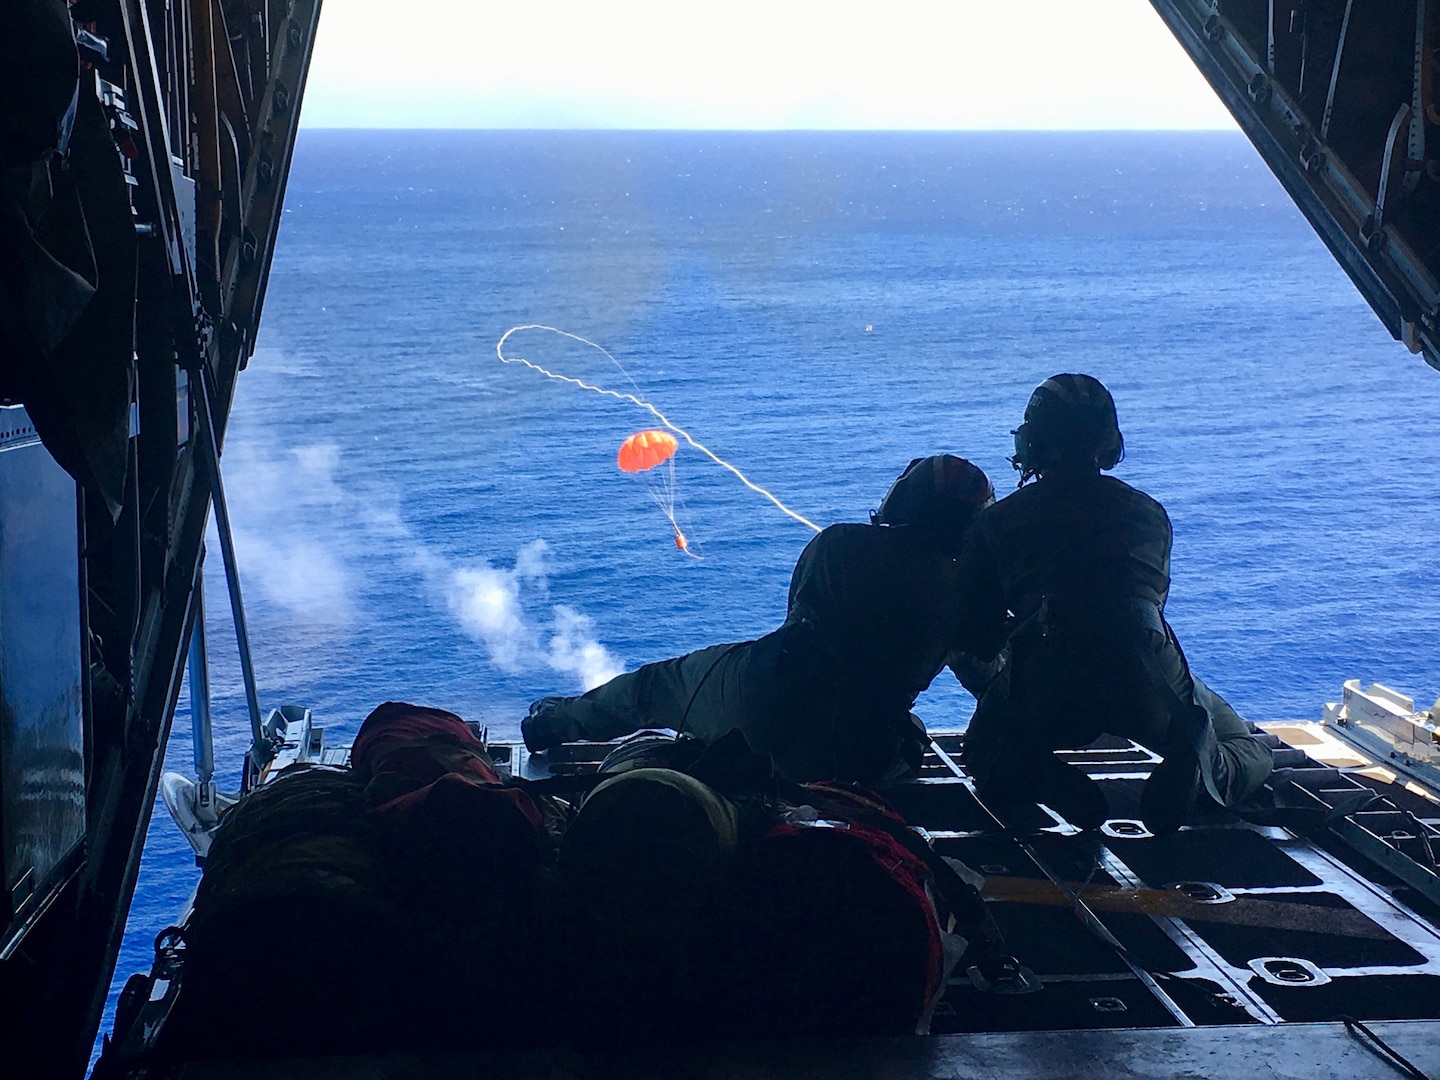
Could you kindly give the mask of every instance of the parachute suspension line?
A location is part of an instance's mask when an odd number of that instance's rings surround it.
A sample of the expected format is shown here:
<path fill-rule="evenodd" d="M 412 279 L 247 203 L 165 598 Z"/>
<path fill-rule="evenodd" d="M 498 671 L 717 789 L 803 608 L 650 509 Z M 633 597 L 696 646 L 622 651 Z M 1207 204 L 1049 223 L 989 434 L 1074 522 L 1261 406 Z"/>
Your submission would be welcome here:
<path fill-rule="evenodd" d="M 702 557 L 690 550 L 688 541 L 678 523 L 676 512 L 676 483 L 674 459 L 673 454 L 662 466 L 638 474 L 645 480 L 647 493 L 673 527 L 676 538 L 676 545 L 679 550 L 697 559 Z M 664 472 L 660 473 L 662 467 Z"/>
<path fill-rule="evenodd" d="M 673 457 L 665 463 L 665 476 L 663 480 L 653 476 L 650 472 L 642 474 L 646 482 L 647 493 L 664 515 L 673 521 L 674 513 L 674 470 Z"/>
<path fill-rule="evenodd" d="M 768 499 L 785 515 L 817 532 L 822 528 L 791 509 L 769 491 L 753 482 L 738 469 L 692 437 L 688 432 L 673 423 L 655 406 L 636 394 L 625 393 L 590 384 L 578 379 L 551 371 L 523 357 L 507 357 L 503 351 L 506 340 L 517 332 L 532 330 L 547 331 L 578 342 L 596 349 L 612 361 L 635 387 L 633 381 L 618 360 L 600 345 L 581 336 L 543 324 L 526 324 L 509 328 L 496 344 L 496 356 L 503 364 L 520 364 L 553 380 L 566 383 L 585 390 L 633 404 L 647 411 L 669 430 L 684 439 L 686 443 L 738 478 L 746 487 Z M 677 527 L 677 543 L 684 538 Z M 689 550 L 682 543 L 681 550 Z"/>
<path fill-rule="evenodd" d="M 659 486 L 663 494 L 658 496 L 652 491 L 653 496 L 674 529 L 676 549 L 696 560 L 703 560 L 704 556 L 692 549 L 690 542 L 678 522 L 675 506 L 677 489 L 676 484 L 674 459 L 673 455 L 665 461 L 666 478 Z"/>

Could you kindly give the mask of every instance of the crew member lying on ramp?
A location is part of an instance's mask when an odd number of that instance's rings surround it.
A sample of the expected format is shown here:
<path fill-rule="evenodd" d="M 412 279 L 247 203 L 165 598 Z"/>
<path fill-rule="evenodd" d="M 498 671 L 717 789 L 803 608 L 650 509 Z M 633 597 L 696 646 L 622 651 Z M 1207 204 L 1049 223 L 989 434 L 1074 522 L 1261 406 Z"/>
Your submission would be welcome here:
<path fill-rule="evenodd" d="M 982 691 L 992 669 L 956 652 L 961 611 L 957 601 L 957 558 L 975 513 L 993 501 L 993 488 L 982 470 L 953 454 L 912 460 L 872 516 L 872 524 L 835 524 L 821 531 L 802 552 L 792 576 L 786 623 L 758 640 L 719 645 L 640 667 L 578 697 L 547 697 L 534 703 L 521 728 L 527 748 L 536 753 L 567 741 L 615 739 L 645 727 L 668 727 L 711 743 L 735 728 L 743 731 L 753 749 L 772 755 L 779 775 L 794 782 L 835 779 L 873 784 L 905 775 L 919 763 L 924 729 L 909 709 L 947 663 L 971 692 Z"/>
<path fill-rule="evenodd" d="M 982 696 L 966 735 L 963 761 L 992 807 L 1044 800 L 1079 827 L 1098 827 L 1109 814 L 1099 786 L 1052 754 L 1056 748 L 1084 746 L 1104 733 L 1131 738 L 1164 756 L 1142 791 L 1142 818 L 1155 833 L 1173 832 L 1184 822 L 1201 789 L 1222 806 L 1236 806 L 1258 790 L 1272 771 L 1272 754 L 1228 703 L 1193 676 L 1163 610 L 1168 593 L 1172 528 L 1158 501 L 1101 471 L 1112 469 L 1123 456 L 1123 442 L 1111 393 L 1091 376 L 1061 373 L 1034 390 L 1015 438 L 1014 465 L 1022 474 L 1020 489 L 979 513 L 962 560 L 962 647 L 983 658 L 1006 648 L 1009 660 Z"/>

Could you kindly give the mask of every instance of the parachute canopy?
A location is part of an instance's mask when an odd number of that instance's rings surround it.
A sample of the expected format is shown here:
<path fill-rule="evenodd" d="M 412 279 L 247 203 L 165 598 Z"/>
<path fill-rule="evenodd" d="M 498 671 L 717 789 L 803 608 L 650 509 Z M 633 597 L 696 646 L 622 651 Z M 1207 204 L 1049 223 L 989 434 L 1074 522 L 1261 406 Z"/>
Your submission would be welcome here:
<path fill-rule="evenodd" d="M 676 452 L 678 445 L 677 440 L 668 432 L 661 430 L 645 430 L 628 437 L 619 448 L 617 459 L 620 470 L 630 473 L 636 473 L 650 469 L 670 459 Z"/>

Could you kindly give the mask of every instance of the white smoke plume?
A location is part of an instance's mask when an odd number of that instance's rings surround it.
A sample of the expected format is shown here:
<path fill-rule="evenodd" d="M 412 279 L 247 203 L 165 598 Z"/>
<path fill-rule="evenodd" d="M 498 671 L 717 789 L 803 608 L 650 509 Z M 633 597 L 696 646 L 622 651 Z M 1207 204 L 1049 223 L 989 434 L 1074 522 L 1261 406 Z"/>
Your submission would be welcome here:
<path fill-rule="evenodd" d="M 593 619 L 565 605 L 555 605 L 553 631 L 549 641 L 548 664 L 554 671 L 574 674 L 586 690 L 593 689 L 620 674 L 623 669 L 593 635 Z"/>
<path fill-rule="evenodd" d="M 519 672 L 525 668 L 527 659 L 541 654 L 539 636 L 527 620 L 520 597 L 520 580 L 514 571 L 498 571 L 488 567 L 454 569 L 450 577 L 449 606 L 467 635 L 484 644 L 496 666 L 510 672 Z"/>
<path fill-rule="evenodd" d="M 432 603 L 448 612 L 466 635 L 483 647 L 494 666 L 508 673 L 549 670 L 572 678 L 587 691 L 619 673 L 623 668 L 596 638 L 593 620 L 565 604 L 550 604 L 548 583 L 550 548 L 542 539 L 521 546 L 510 569 L 497 568 L 484 561 L 462 564 L 424 543 L 393 509 L 374 496 L 362 497 L 346 490 L 335 478 L 341 452 L 333 443 L 306 445 L 279 455 L 267 455 L 258 443 L 238 444 L 225 461 L 236 546 L 243 582 L 301 621 L 342 628 L 353 624 L 358 614 L 357 583 L 365 568 L 349 566 L 344 552 L 360 550 L 364 559 L 398 563 L 422 578 Z"/>
<path fill-rule="evenodd" d="M 234 541 L 242 582 L 304 623 L 338 627 L 350 625 L 355 618 L 354 583 L 334 544 L 307 524 L 328 520 L 350 500 L 333 478 L 340 451 L 332 443 L 302 447 L 279 457 L 268 456 L 251 444 L 239 444 L 223 461 Z M 221 573 L 218 540 L 209 544 L 213 576 Z"/>
<path fill-rule="evenodd" d="M 611 679 L 622 670 L 610 653 L 595 638 L 593 620 L 563 603 L 550 606 L 550 619 L 537 623 L 526 613 L 527 601 L 543 608 L 548 602 L 548 544 L 538 539 L 521 547 L 511 570 L 498 570 L 486 565 L 454 569 L 448 576 L 448 603 L 465 632 L 485 646 L 493 662 L 504 670 L 518 672 L 534 666 L 537 659 L 554 671 L 575 677 L 586 691 Z"/>

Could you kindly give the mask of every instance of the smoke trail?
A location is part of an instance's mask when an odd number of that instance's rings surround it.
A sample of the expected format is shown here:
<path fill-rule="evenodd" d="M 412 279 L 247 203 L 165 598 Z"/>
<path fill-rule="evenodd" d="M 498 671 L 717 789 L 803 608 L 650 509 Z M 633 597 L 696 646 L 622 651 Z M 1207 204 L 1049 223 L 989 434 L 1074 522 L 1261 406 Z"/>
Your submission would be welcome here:
<path fill-rule="evenodd" d="M 586 690 L 593 689 L 620 674 L 624 670 L 594 636 L 592 619 L 566 605 L 554 605 L 554 630 L 549 642 L 547 661 L 550 668 L 558 672 L 574 674 Z"/>
<path fill-rule="evenodd" d="M 227 481 L 234 524 L 234 538 L 246 584 L 253 582 L 265 599 L 281 607 L 302 624 L 336 627 L 350 626 L 356 616 L 353 576 L 337 553 L 339 547 L 315 528 L 301 524 L 327 521 L 349 498 L 334 480 L 340 454 L 335 444 L 314 444 L 298 448 L 276 458 L 256 444 L 237 441 L 226 456 Z M 220 581 L 218 562 L 210 573 Z M 218 552 L 218 539 L 209 549 Z"/>
<path fill-rule="evenodd" d="M 520 600 L 518 578 L 514 571 L 498 571 L 488 566 L 459 568 L 451 572 L 448 579 L 446 601 L 461 627 L 470 637 L 484 644 L 494 663 L 503 670 L 514 672 L 523 671 L 525 658 L 541 653 L 538 636 L 527 620 Z"/>
<path fill-rule="evenodd" d="M 593 621 L 568 605 L 549 603 L 549 546 L 541 539 L 521 545 L 510 568 L 496 567 L 483 560 L 459 562 L 425 543 L 384 498 L 349 490 L 336 479 L 341 453 L 333 443 L 309 444 L 275 455 L 264 442 L 236 443 L 226 463 L 236 539 L 245 580 L 299 623 L 342 629 L 353 625 L 364 613 L 356 595 L 366 575 L 353 569 L 359 551 L 369 563 L 388 556 L 396 567 L 420 579 L 429 602 L 450 615 L 466 636 L 480 645 L 496 668 L 511 673 L 548 671 L 575 679 L 587 691 L 621 672 L 621 666 L 595 636 Z"/>
<path fill-rule="evenodd" d="M 819 533 L 821 527 L 792 510 L 766 489 L 754 483 L 733 465 L 721 458 L 674 423 L 652 404 L 639 396 L 639 389 L 619 361 L 603 347 L 581 336 L 545 324 L 525 324 L 509 328 L 497 342 L 496 353 L 499 360 L 506 364 L 521 364 L 551 379 L 569 384 L 595 393 L 631 403 L 646 410 L 668 429 L 683 438 L 690 445 L 733 474 L 748 488 L 764 496 L 786 515 Z M 524 330 L 542 330 L 568 338 L 598 350 L 616 366 L 636 390 L 635 394 L 619 392 L 587 383 L 581 380 L 551 371 L 525 358 L 504 356 L 503 349 L 505 342 L 511 335 Z"/>
<path fill-rule="evenodd" d="M 548 545 L 540 539 L 520 547 L 512 570 L 495 569 L 487 564 L 459 567 L 436 567 L 442 574 L 431 585 L 442 591 L 447 605 L 467 635 L 484 645 L 493 662 L 504 670 L 515 673 L 542 666 L 576 678 L 587 691 L 620 673 L 622 668 L 593 634 L 594 621 L 565 604 L 552 605 L 550 625 L 537 624 L 526 612 L 526 601 L 532 597 L 544 603 L 548 592 Z"/>

